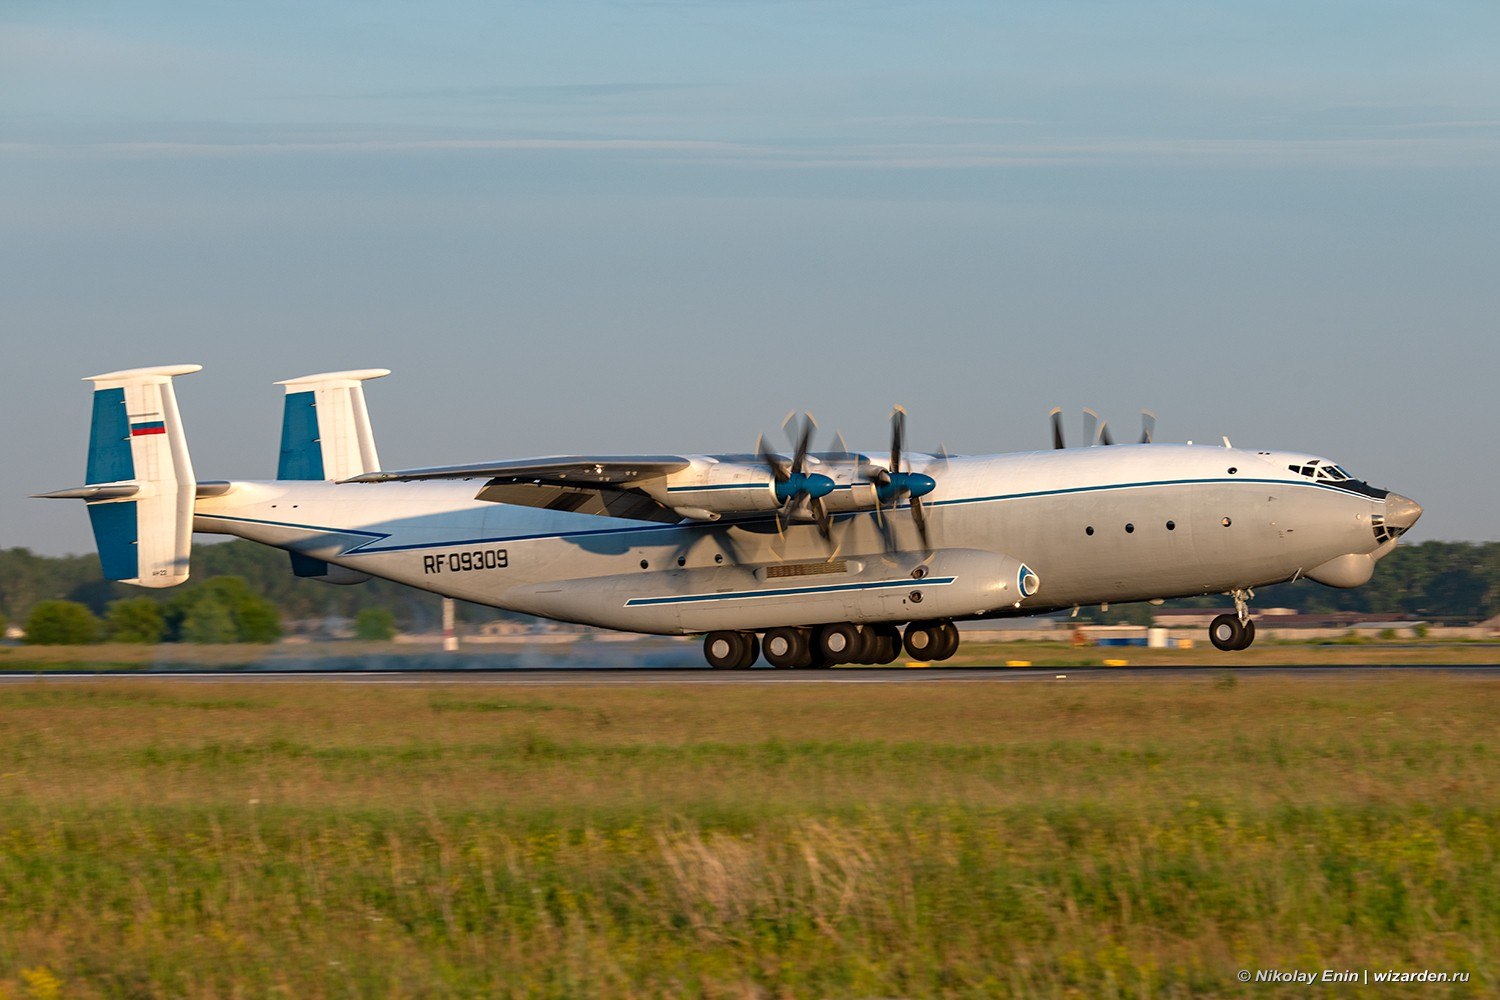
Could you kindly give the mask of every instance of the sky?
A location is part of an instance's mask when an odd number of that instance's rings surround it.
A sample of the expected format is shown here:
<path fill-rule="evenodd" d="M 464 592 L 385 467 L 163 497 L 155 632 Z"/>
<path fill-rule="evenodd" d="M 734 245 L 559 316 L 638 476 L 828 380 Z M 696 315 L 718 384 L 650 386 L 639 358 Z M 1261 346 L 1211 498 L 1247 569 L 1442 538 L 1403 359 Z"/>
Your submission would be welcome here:
<path fill-rule="evenodd" d="M 1047 410 L 1061 405 L 1075 437 L 1086 405 L 1130 438 L 1144 406 L 1159 414 L 1158 439 L 1306 450 L 1423 503 L 1427 513 L 1408 539 L 1497 540 L 1494 401 L 1500 345 L 1500 7 L 1491 2 L 842 2 L 180 3 L 9 2 L 0 9 L 0 403 L 9 430 L 1 446 L 0 543 L 55 555 L 92 549 L 83 505 L 24 499 L 28 493 L 82 484 L 91 374 L 147 364 L 203 363 L 177 389 L 199 478 L 269 478 L 275 468 L 281 403 L 274 381 L 319 371 L 387 366 L 367 394 L 384 465 L 396 468 L 551 454 L 745 451 L 795 407 L 864 448 L 883 448 L 892 404 L 907 406 L 912 448 L 977 453 L 1048 447 Z"/>

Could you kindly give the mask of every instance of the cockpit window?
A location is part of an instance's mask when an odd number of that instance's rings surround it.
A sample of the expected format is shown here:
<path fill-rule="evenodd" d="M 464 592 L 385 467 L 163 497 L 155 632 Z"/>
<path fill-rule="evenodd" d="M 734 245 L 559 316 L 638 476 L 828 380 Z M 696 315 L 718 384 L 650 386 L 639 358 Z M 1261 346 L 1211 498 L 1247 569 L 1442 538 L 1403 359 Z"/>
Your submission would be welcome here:
<path fill-rule="evenodd" d="M 1354 479 L 1345 469 L 1337 465 L 1315 460 L 1303 465 L 1288 465 L 1289 471 L 1299 475 L 1321 481 L 1338 482 Z"/>

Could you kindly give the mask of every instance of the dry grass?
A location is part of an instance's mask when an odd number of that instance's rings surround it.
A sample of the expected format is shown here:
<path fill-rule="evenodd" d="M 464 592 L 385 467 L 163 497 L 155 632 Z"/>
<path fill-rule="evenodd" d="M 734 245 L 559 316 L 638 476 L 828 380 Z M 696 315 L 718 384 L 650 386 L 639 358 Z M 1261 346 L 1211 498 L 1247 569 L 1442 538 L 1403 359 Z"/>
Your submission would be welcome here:
<path fill-rule="evenodd" d="M 1215 649 L 1204 639 L 1190 649 L 1149 649 L 1142 647 L 1074 647 L 1066 641 L 966 642 L 956 657 L 942 666 L 1001 667 L 1009 660 L 1024 660 L 1040 667 L 1101 666 L 1105 659 L 1125 659 L 1133 666 L 1223 666 L 1323 665 L 1488 664 L 1500 659 L 1500 641 L 1379 640 L 1258 641 L 1251 649 L 1228 654 Z M 440 643 L 375 643 L 341 641 L 316 643 L 197 645 L 192 644 L 57 646 L 0 646 L 0 671 L 176 669 L 316 669 L 322 661 L 349 662 L 375 656 L 388 668 L 407 662 L 424 667 L 442 660 Z M 525 653 L 535 658 L 533 666 L 569 666 L 588 663 L 600 647 L 588 642 L 529 647 L 521 641 L 467 644 L 453 661 L 456 666 L 483 666 L 495 659 Z M 633 643 L 607 644 L 608 654 L 636 657 L 642 665 L 666 662 L 699 664 L 699 640 L 646 637 Z"/>
<path fill-rule="evenodd" d="M 1500 776 L 1494 734 L 1494 680 L 1393 676 L 1312 681 L 1196 678 L 1157 684 L 498 688 L 481 684 L 417 687 L 108 681 L 0 687 L 0 986 L 12 996 L 263 996 L 665 996 L 1276 995 L 1233 979 L 1241 966 L 1471 970 L 1469 996 L 1500 985 Z"/>

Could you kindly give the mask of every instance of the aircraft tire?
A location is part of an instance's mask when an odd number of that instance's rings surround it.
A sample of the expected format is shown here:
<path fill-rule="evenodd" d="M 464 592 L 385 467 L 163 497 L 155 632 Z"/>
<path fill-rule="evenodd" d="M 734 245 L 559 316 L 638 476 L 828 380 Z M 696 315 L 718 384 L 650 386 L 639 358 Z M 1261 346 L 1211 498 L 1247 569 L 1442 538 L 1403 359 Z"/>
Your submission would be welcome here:
<path fill-rule="evenodd" d="M 745 633 L 729 631 L 708 632 L 704 640 L 704 655 L 710 666 L 716 668 L 737 668 L 748 649 Z"/>
<path fill-rule="evenodd" d="M 762 650 L 769 664 L 778 668 L 791 668 L 803 665 L 808 658 L 810 638 L 805 630 L 789 627 L 778 627 L 767 631 L 762 642 Z"/>
<path fill-rule="evenodd" d="M 1240 650 L 1248 649 L 1253 643 L 1255 639 L 1256 629 L 1255 623 L 1253 619 L 1247 619 L 1244 624 L 1244 636 L 1240 643 L 1236 648 Z"/>
<path fill-rule="evenodd" d="M 938 628 L 938 634 L 940 641 L 940 645 L 933 658 L 938 661 L 946 660 L 952 657 L 958 650 L 960 643 L 960 637 L 956 626 L 950 621 L 944 621 Z"/>
<path fill-rule="evenodd" d="M 758 659 L 761 651 L 761 642 L 754 632 L 740 633 L 743 640 L 743 648 L 742 653 L 735 665 L 735 669 L 750 669 Z"/>
<path fill-rule="evenodd" d="M 1233 651 L 1243 648 L 1241 644 L 1244 640 L 1246 630 L 1241 624 L 1237 616 L 1232 614 L 1221 614 L 1213 619 L 1209 627 L 1209 639 L 1215 647 L 1223 651 Z"/>
<path fill-rule="evenodd" d="M 912 659 L 922 662 L 931 662 L 937 658 L 937 653 L 941 651 L 941 641 L 940 626 L 933 622 L 912 622 L 905 627 L 904 646 L 907 653 Z"/>
<path fill-rule="evenodd" d="M 884 624 L 871 627 L 876 637 L 878 646 L 876 655 L 872 659 L 873 664 L 884 665 L 892 663 L 902 654 L 902 638 L 899 630 L 895 625 Z"/>
<path fill-rule="evenodd" d="M 818 630 L 816 648 L 822 659 L 831 665 L 856 662 L 856 658 L 862 653 L 863 641 L 856 625 L 845 622 L 826 625 Z"/>

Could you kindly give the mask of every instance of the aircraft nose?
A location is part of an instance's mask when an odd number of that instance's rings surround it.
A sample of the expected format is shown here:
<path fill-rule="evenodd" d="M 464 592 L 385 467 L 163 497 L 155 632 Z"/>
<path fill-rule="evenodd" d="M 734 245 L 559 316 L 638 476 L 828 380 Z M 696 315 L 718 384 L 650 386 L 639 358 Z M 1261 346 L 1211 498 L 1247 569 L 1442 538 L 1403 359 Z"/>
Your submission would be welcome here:
<path fill-rule="evenodd" d="M 1384 522 L 1387 527 L 1403 532 L 1413 526 L 1423 513 L 1423 508 L 1415 501 L 1394 492 L 1388 495 L 1385 500 L 1386 511 L 1384 517 Z"/>

